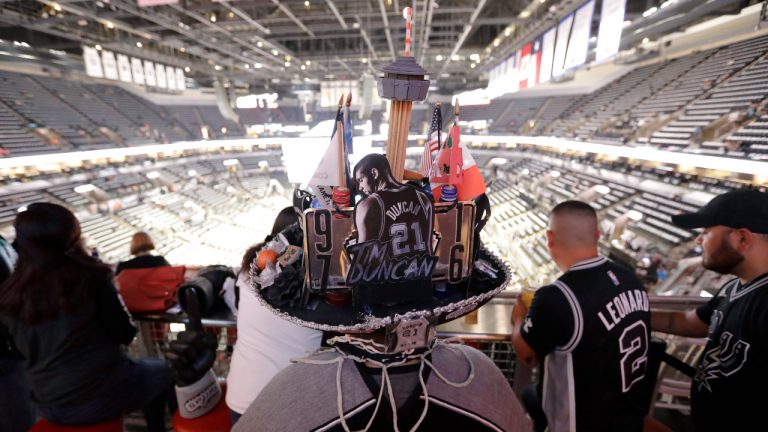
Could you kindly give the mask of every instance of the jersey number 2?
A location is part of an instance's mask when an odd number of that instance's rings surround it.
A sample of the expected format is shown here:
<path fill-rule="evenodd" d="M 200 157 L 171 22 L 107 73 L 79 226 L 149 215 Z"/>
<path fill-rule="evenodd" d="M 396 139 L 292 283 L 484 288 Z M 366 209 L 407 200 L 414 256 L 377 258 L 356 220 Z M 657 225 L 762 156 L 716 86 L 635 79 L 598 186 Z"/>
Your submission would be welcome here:
<path fill-rule="evenodd" d="M 638 321 L 624 330 L 619 340 L 619 345 L 620 351 L 624 356 L 620 359 L 622 383 L 622 392 L 626 393 L 637 382 L 644 378 L 648 361 L 648 331 L 644 322 Z"/>

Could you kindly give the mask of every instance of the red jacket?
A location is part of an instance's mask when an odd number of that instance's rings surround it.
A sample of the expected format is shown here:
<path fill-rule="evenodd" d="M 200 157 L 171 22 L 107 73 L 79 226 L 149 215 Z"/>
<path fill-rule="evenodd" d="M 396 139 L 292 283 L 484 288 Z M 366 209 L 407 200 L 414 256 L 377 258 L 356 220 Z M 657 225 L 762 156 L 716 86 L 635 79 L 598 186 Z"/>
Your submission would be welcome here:
<path fill-rule="evenodd" d="M 185 266 L 162 266 L 151 268 L 125 269 L 121 271 L 116 278 L 120 293 L 129 311 L 134 312 L 164 311 L 176 303 L 176 288 L 184 282 Z"/>

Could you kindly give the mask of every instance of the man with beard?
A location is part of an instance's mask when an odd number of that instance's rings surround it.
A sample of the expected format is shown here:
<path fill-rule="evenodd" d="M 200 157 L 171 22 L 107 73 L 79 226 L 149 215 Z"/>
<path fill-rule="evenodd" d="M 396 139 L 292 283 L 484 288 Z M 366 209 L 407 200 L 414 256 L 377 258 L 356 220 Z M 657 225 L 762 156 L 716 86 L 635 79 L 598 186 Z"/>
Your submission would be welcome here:
<path fill-rule="evenodd" d="M 670 312 L 653 311 L 651 319 L 652 328 L 657 331 L 691 337 L 707 337 L 706 347 L 699 360 L 691 391 L 692 418 L 697 431 L 734 430 L 754 430 L 762 421 L 765 397 L 754 397 L 768 387 L 768 314 L 768 194 L 754 190 L 731 191 L 716 197 L 697 212 L 672 216 L 673 223 L 684 228 L 703 228 L 696 242 L 703 247 L 703 267 L 722 274 L 731 274 L 738 276 L 725 284 L 709 302 L 694 310 Z"/>

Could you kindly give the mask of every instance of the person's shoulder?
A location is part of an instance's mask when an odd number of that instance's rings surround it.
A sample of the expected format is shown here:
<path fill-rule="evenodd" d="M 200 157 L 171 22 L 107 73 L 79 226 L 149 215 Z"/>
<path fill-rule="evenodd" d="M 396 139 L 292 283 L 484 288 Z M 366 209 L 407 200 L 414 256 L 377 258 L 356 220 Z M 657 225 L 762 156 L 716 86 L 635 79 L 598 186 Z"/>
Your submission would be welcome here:
<path fill-rule="evenodd" d="M 494 371 L 501 377 L 501 374 L 494 362 L 485 354 L 476 348 L 461 344 L 438 344 L 432 352 L 435 364 L 439 368 L 442 364 L 450 369 L 446 373 L 458 375 L 453 379 L 461 379 L 461 375 L 470 369 L 481 370 L 488 370 L 489 368 Z"/>
<path fill-rule="evenodd" d="M 382 205 L 380 201 L 381 197 L 377 193 L 373 193 L 359 202 L 355 208 L 355 212 L 367 213 L 372 211 L 375 213 L 376 210 L 382 209 Z"/>

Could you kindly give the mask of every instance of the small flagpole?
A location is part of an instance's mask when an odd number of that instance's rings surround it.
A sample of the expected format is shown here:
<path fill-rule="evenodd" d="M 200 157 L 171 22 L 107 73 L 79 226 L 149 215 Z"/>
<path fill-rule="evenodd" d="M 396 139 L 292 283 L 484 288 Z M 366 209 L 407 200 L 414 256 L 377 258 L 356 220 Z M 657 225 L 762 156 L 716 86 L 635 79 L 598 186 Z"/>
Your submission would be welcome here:
<path fill-rule="evenodd" d="M 441 138 L 442 120 L 442 111 L 440 110 L 441 106 L 441 102 L 437 102 L 435 106 L 439 109 L 438 114 L 438 121 L 439 123 L 437 131 L 438 143 L 438 150 L 441 148 L 442 144 Z"/>
<path fill-rule="evenodd" d="M 338 131 L 337 136 L 338 156 L 338 163 L 339 185 L 336 186 L 346 187 L 346 182 L 343 156 L 344 154 L 344 128 L 343 120 L 341 123 L 342 129 Z M 341 112 L 344 100 L 344 94 L 342 93 L 338 103 L 338 107 L 337 116 L 333 121 L 338 122 L 338 117 Z M 336 124 L 337 129 L 338 128 L 339 124 Z"/>
<path fill-rule="evenodd" d="M 412 23 L 412 7 L 406 7 L 403 11 L 404 18 L 406 19 L 406 28 L 405 47 L 404 56 L 411 56 L 411 45 Z"/>

